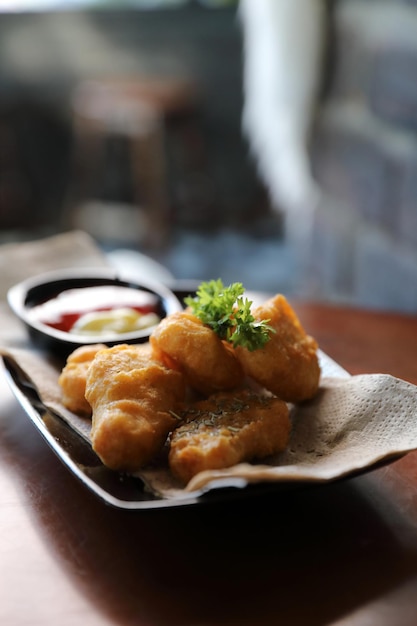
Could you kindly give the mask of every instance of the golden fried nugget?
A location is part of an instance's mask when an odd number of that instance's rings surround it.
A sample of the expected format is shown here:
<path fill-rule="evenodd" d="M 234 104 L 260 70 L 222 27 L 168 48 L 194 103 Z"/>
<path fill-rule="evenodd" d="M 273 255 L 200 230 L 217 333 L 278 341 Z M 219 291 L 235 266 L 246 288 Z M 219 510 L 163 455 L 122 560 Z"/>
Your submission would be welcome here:
<path fill-rule="evenodd" d="M 188 409 L 185 415 L 186 422 L 179 426 L 171 435 L 169 462 L 172 473 L 184 483 L 188 483 L 191 478 L 201 471 L 220 469 L 230 467 L 240 462 L 263 458 L 284 450 L 288 442 L 290 430 L 289 410 L 286 403 L 272 396 L 262 396 L 246 391 L 237 392 L 220 392 L 205 400 L 197 402 Z"/>
<path fill-rule="evenodd" d="M 320 368 L 317 353 L 317 342 L 305 332 L 292 308 L 283 295 L 279 294 L 252 310 L 255 320 L 269 320 L 269 324 L 275 331 L 263 348 L 251 352 L 242 347 L 237 347 L 236 352 L 245 372 L 258 383 L 282 399 L 289 402 L 299 402 L 313 397 L 318 390 L 320 374 Z"/>
<path fill-rule="evenodd" d="M 62 391 L 62 401 L 64 406 L 75 413 L 88 416 L 91 415 L 91 407 L 85 398 L 85 391 L 87 372 L 89 367 L 97 352 L 106 347 L 104 344 L 95 344 L 78 347 L 68 357 L 65 365 L 59 377 L 58 381 Z"/>
<path fill-rule="evenodd" d="M 106 466 L 119 471 L 135 471 L 152 460 L 164 445 L 168 434 L 178 422 L 176 412 L 181 408 L 185 393 L 185 385 L 182 373 L 169 369 L 161 363 L 156 361 L 145 351 L 137 350 L 138 346 L 122 344 L 98 352 L 89 368 L 86 386 L 86 397 L 92 408 L 92 446 Z"/>
<path fill-rule="evenodd" d="M 214 392 L 236 388 L 241 385 L 244 377 L 243 370 L 232 348 L 218 337 L 214 332 L 188 311 L 174 313 L 163 319 L 152 333 L 150 340 L 156 358 L 160 358 L 170 367 L 176 368 L 183 372 L 189 385 L 199 392 L 208 395 Z"/>

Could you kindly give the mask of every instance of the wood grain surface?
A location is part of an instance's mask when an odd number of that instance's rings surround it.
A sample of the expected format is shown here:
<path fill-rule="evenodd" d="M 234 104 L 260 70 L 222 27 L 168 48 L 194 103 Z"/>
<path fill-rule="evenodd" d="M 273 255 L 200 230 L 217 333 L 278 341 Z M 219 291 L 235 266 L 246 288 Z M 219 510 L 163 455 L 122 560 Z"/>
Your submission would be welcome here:
<path fill-rule="evenodd" d="M 53 454 L 15 400 L 0 371 L 0 623 L 9 626 L 33 625 L 90 626 L 112 624 L 146 626 L 276 625 L 399 626 L 416 625 L 417 616 L 417 452 L 367 474 L 341 482 L 216 503 L 159 511 L 125 512 L 106 506 L 80 484 Z M 417 317 L 297 302 L 293 303 L 305 328 L 317 339 L 322 349 L 351 373 L 386 372 L 417 384 Z"/>

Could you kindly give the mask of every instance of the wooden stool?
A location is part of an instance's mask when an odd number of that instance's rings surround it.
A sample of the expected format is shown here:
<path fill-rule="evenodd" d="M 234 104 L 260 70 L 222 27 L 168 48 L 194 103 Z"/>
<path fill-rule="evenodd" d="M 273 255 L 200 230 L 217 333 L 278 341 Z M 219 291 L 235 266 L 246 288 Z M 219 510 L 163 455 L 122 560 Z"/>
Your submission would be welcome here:
<path fill-rule="evenodd" d="M 145 247 L 154 248 L 163 247 L 169 239 L 174 220 L 184 202 L 184 187 L 206 170 L 206 159 L 204 142 L 199 120 L 198 93 L 195 85 L 188 79 L 160 78 L 134 77 L 86 81 L 80 84 L 75 91 L 73 101 L 74 135 L 74 166 L 71 207 L 79 205 L 81 200 L 90 199 L 99 194 L 103 195 L 103 187 L 107 187 L 116 174 L 130 185 L 130 197 L 124 197 L 119 190 L 110 194 L 112 202 L 122 202 L 137 206 L 140 211 L 141 221 L 129 231 L 140 230 L 139 239 L 145 237 Z M 106 149 L 111 141 L 116 149 L 123 152 L 124 161 L 115 169 L 105 165 Z M 75 208 L 72 212 L 72 225 L 77 225 L 77 216 L 81 213 Z"/>
<path fill-rule="evenodd" d="M 79 226 L 82 212 L 93 206 L 103 206 L 103 211 L 114 211 L 114 232 L 109 234 L 109 239 L 117 238 L 117 226 L 122 233 L 127 230 L 133 241 L 144 242 L 145 247 L 154 248 L 165 244 L 169 229 L 167 187 L 165 167 L 164 129 L 162 117 L 158 109 L 136 95 L 125 92 L 116 85 L 100 81 L 88 81 L 79 85 L 75 91 L 72 103 L 74 148 L 73 153 L 73 170 L 70 190 L 70 220 L 73 226 Z M 136 222 L 145 232 L 133 232 L 130 226 L 122 223 L 130 213 L 120 207 L 130 209 L 131 216 L 135 207 L 140 213 L 142 218 Z M 111 146 L 117 151 L 115 163 L 109 163 L 109 150 Z"/>

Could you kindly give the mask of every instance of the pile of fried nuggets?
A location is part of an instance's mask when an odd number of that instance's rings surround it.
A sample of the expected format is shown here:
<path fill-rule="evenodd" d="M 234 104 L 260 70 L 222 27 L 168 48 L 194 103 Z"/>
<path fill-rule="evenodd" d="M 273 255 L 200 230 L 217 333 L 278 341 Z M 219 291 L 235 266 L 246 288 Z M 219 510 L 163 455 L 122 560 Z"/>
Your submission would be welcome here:
<path fill-rule="evenodd" d="M 297 403 L 312 398 L 318 390 L 320 374 L 316 341 L 306 333 L 285 297 L 279 294 L 252 310 L 255 320 L 266 320 L 274 330 L 265 346 L 253 351 L 240 347 L 235 348 L 221 339 L 187 309 L 172 314 L 162 320 L 153 332 L 148 343 L 132 345 L 122 344 L 110 348 L 100 344 L 78 348 L 69 356 L 59 379 L 64 405 L 76 414 L 92 416 L 91 440 L 93 448 L 105 465 L 114 470 L 132 473 L 153 462 L 164 448 L 168 448 L 168 462 L 172 474 L 184 484 L 201 471 L 225 468 L 241 462 L 258 460 L 284 450 L 288 443 L 290 431 L 289 403 Z"/>

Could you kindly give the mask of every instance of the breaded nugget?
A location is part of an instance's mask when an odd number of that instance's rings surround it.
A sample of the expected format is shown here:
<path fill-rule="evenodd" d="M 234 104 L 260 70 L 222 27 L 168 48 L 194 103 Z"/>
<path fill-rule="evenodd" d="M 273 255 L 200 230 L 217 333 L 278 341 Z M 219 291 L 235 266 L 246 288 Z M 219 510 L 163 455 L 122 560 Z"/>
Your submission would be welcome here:
<path fill-rule="evenodd" d="M 210 328 L 206 326 L 196 317 L 188 311 L 174 313 L 163 319 L 153 332 L 150 339 L 156 358 L 162 359 L 168 366 L 176 368 L 183 372 L 189 385 L 198 391 L 206 395 L 222 390 L 232 389 L 241 385 L 244 377 L 243 370 L 233 349 L 216 335 Z"/>
<path fill-rule="evenodd" d="M 82 346 L 74 350 L 68 357 L 65 365 L 59 377 L 58 381 L 62 391 L 62 401 L 65 407 L 77 414 L 89 416 L 91 413 L 91 407 L 85 398 L 85 391 L 87 372 L 92 361 L 98 351 L 106 347 L 104 344 L 93 344 L 95 345 Z"/>
<path fill-rule="evenodd" d="M 119 471 L 135 471 L 150 462 L 164 445 L 168 434 L 177 423 L 176 412 L 181 408 L 185 393 L 185 383 L 181 373 L 170 369 L 151 358 L 147 351 L 142 351 L 136 346 L 121 344 L 98 352 L 88 370 L 86 386 L 86 397 L 92 408 L 92 446 L 106 466 Z"/>
<path fill-rule="evenodd" d="M 197 402 L 189 408 L 185 416 L 186 421 L 172 433 L 170 442 L 169 463 L 172 473 L 184 483 L 188 483 L 191 478 L 201 471 L 219 469 L 230 467 L 240 462 L 263 458 L 283 450 L 287 446 L 290 430 L 289 410 L 286 403 L 272 396 L 267 397 L 244 391 L 237 392 L 221 392 L 205 400 Z"/>
<path fill-rule="evenodd" d="M 258 383 L 282 399 L 289 402 L 299 402 L 313 397 L 318 390 L 320 374 L 316 341 L 305 332 L 292 308 L 283 295 L 279 294 L 252 310 L 253 316 L 258 320 L 269 320 L 269 324 L 275 331 L 263 348 L 258 349 L 251 352 L 241 346 L 235 349 L 246 373 Z"/>

